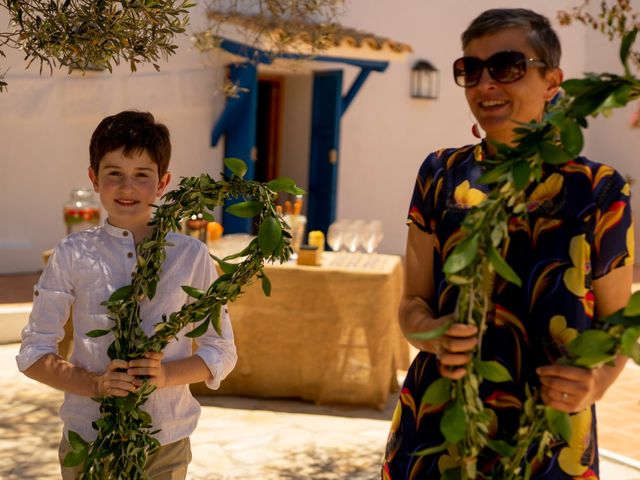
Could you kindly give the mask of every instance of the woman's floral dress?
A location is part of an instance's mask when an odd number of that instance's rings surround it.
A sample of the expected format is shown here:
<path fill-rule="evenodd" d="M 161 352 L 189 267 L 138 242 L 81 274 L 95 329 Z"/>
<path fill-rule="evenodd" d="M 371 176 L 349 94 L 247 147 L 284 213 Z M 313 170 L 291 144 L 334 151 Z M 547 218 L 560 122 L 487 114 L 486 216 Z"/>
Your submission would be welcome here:
<path fill-rule="evenodd" d="M 536 367 L 553 363 L 579 331 L 589 328 L 594 320 L 594 299 L 592 281 L 619 267 L 633 263 L 633 231 L 629 201 L 630 187 L 613 168 L 580 157 L 564 165 L 547 168 L 540 182 L 527 192 L 527 220 L 513 218 L 509 225 L 510 239 L 506 259 L 523 281 L 522 288 L 498 279 L 492 300 L 495 308 L 483 340 L 484 360 L 497 360 L 509 370 L 514 381 L 496 384 L 485 380 L 481 386 L 481 399 L 495 414 L 491 433 L 495 438 L 510 440 L 517 428 L 521 409 L 525 398 L 525 384 L 540 385 L 535 372 Z M 454 311 L 457 291 L 445 282 L 442 265 L 461 237 L 460 225 L 466 211 L 484 200 L 487 187 L 476 182 L 482 171 L 477 160 L 481 145 L 472 145 L 457 149 L 445 149 L 430 154 L 420 168 L 410 206 L 409 221 L 425 232 L 435 235 L 434 276 L 437 304 L 432 306 L 437 317 Z M 386 480 L 439 479 L 443 471 L 452 466 L 450 452 L 418 457 L 412 453 L 443 443 L 439 427 L 443 406 L 435 407 L 421 401 L 428 386 L 440 377 L 435 356 L 421 351 L 410 367 L 394 413 L 381 476 Z M 595 407 L 571 415 L 572 436 L 569 442 L 556 445 L 551 458 L 535 466 L 533 478 L 558 479 L 598 479 L 598 462 Z M 481 455 L 480 472 L 487 472 L 498 459 L 496 454 L 488 450 Z"/>

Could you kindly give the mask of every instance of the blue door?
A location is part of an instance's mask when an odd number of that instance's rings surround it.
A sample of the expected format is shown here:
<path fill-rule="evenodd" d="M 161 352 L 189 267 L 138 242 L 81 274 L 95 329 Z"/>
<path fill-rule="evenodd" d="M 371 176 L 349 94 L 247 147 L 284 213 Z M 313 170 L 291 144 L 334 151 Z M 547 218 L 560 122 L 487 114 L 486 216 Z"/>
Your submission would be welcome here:
<path fill-rule="evenodd" d="M 342 113 L 342 82 L 343 74 L 341 70 L 335 71 L 322 71 L 314 72 L 313 84 L 312 117 L 310 152 L 308 206 L 308 230 L 320 230 L 326 233 L 330 224 L 335 220 L 337 200 L 338 155 L 339 149 L 340 118 Z"/>
<path fill-rule="evenodd" d="M 249 63 L 239 63 L 228 66 L 228 74 L 229 80 L 239 87 L 237 96 L 227 98 L 227 103 L 223 116 L 228 116 L 218 123 L 222 131 L 213 134 L 216 139 L 224 132 L 225 138 L 225 158 L 232 157 L 242 159 L 247 165 L 248 169 L 244 178 L 250 180 L 254 179 L 255 169 L 253 156 L 256 137 L 257 85 L 257 70 L 256 65 Z M 252 233 L 252 219 L 240 218 L 223 212 L 223 224 L 225 233 Z M 234 199 L 226 202 L 225 206 L 241 201 L 243 199 Z M 231 125 L 233 128 L 224 128 Z"/>

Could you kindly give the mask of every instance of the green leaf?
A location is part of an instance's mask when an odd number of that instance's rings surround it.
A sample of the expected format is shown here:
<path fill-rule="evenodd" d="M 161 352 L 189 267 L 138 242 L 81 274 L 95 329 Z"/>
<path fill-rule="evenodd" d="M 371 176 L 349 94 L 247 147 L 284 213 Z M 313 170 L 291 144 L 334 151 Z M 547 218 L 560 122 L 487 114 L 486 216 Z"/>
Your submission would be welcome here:
<path fill-rule="evenodd" d="M 198 289 L 186 285 L 182 285 L 181 287 L 184 292 L 191 297 L 197 299 L 201 298 L 204 294 L 204 292 Z"/>
<path fill-rule="evenodd" d="M 280 241 L 282 237 L 282 227 L 279 221 L 274 217 L 269 216 L 265 218 L 260 227 L 258 233 L 258 240 L 260 249 L 266 258 L 271 256 Z"/>
<path fill-rule="evenodd" d="M 85 334 L 88 337 L 95 338 L 103 336 L 108 334 L 112 331 L 111 330 L 97 329 L 90 331 Z"/>
<path fill-rule="evenodd" d="M 235 216 L 243 218 L 251 218 L 255 216 L 261 212 L 264 207 L 263 202 L 253 200 L 249 201 L 241 202 L 233 204 L 226 208 L 226 212 Z"/>
<path fill-rule="evenodd" d="M 477 182 L 480 184 L 490 184 L 495 182 L 499 180 L 501 176 L 510 171 L 514 162 L 512 161 L 507 161 L 502 163 L 496 167 L 484 173 L 478 178 Z"/>
<path fill-rule="evenodd" d="M 225 158 L 223 161 L 225 165 L 232 173 L 241 178 L 244 176 L 248 169 L 246 164 L 243 160 L 236 158 L 231 157 L 229 158 Z"/>
<path fill-rule="evenodd" d="M 221 305 L 217 302 L 212 308 L 210 315 L 211 324 L 218 335 L 222 337 L 221 326 Z"/>
<path fill-rule="evenodd" d="M 631 358 L 636 364 L 640 364 L 640 343 L 637 342 L 640 336 L 640 327 L 633 327 L 625 330 L 621 337 L 621 346 L 623 354 Z"/>
<path fill-rule="evenodd" d="M 438 405 L 445 403 L 451 399 L 451 386 L 452 382 L 451 379 L 445 378 L 439 378 L 429 385 L 422 398 L 421 404 Z"/>
<path fill-rule="evenodd" d="M 578 357 L 584 357 L 588 358 L 604 354 L 611 354 L 616 345 L 616 339 L 606 332 L 598 330 L 590 329 L 582 332 L 573 340 L 567 345 L 567 350 Z"/>
<path fill-rule="evenodd" d="M 238 269 L 240 264 L 227 262 L 219 258 L 214 255 L 210 255 L 218 264 L 223 273 L 228 274 L 232 274 Z"/>
<path fill-rule="evenodd" d="M 632 295 L 628 303 L 624 309 L 623 314 L 625 316 L 636 316 L 640 315 L 640 291 L 635 291 Z"/>
<path fill-rule="evenodd" d="M 446 440 L 450 444 L 456 444 L 464 438 L 466 431 L 466 416 L 462 405 L 457 400 L 447 406 L 443 414 L 440 424 L 440 429 Z"/>
<path fill-rule="evenodd" d="M 270 296 L 271 290 L 271 283 L 264 271 L 261 271 L 261 279 L 262 289 L 266 297 Z"/>
<path fill-rule="evenodd" d="M 561 128 L 561 140 L 565 149 L 571 156 L 576 157 L 582 150 L 584 143 L 583 132 L 579 125 L 571 119 L 566 119 Z"/>
<path fill-rule="evenodd" d="M 588 91 L 601 84 L 601 80 L 590 78 L 576 78 L 572 79 L 568 79 L 561 84 L 561 88 L 569 95 L 573 97 L 577 97 Z"/>
<path fill-rule="evenodd" d="M 88 450 L 85 448 L 78 450 L 72 450 L 64 457 L 63 462 L 63 467 L 75 467 L 82 464 L 86 459 L 88 455 Z"/>
<path fill-rule="evenodd" d="M 444 264 L 443 271 L 448 274 L 456 273 L 471 264 L 476 257 L 478 249 L 479 239 L 478 233 L 464 239 L 459 243 L 456 246 Z"/>
<path fill-rule="evenodd" d="M 73 450 L 78 450 L 88 445 L 88 442 L 83 439 L 82 438 L 78 433 L 73 431 L 69 431 L 68 434 L 68 439 L 69 443 Z"/>
<path fill-rule="evenodd" d="M 130 283 L 129 285 L 125 285 L 125 286 L 118 289 L 110 296 L 109 301 L 116 301 L 123 300 L 131 296 L 131 295 L 133 291 L 133 287 Z"/>
<path fill-rule="evenodd" d="M 520 287 L 522 284 L 521 280 L 518 276 L 503 258 L 494 246 L 490 243 L 488 251 L 488 256 L 491 264 L 499 275 L 506 280 Z"/>
<path fill-rule="evenodd" d="M 528 185 L 531 173 L 531 169 L 527 161 L 520 161 L 514 165 L 512 172 L 513 179 L 515 188 L 518 190 L 521 190 Z"/>
<path fill-rule="evenodd" d="M 545 407 L 545 416 L 547 420 L 550 431 L 557 437 L 561 438 L 567 442 L 569 442 L 571 435 L 571 427 L 568 413 L 555 410 L 549 407 Z"/>
<path fill-rule="evenodd" d="M 453 321 L 450 321 L 432 330 L 427 331 L 423 332 L 419 332 L 410 334 L 408 336 L 414 339 L 421 340 L 432 340 L 438 338 L 444 334 L 445 334 L 448 329 L 452 325 Z"/>
<path fill-rule="evenodd" d="M 295 195 L 304 195 L 306 192 L 298 187 L 296 185 L 295 181 L 288 177 L 279 177 L 266 183 L 267 187 L 276 192 L 284 192 L 289 193 Z"/>
<path fill-rule="evenodd" d="M 205 211 L 202 212 L 203 218 L 203 219 L 207 221 L 208 222 L 215 222 L 216 220 L 214 216 L 209 212 Z"/>
<path fill-rule="evenodd" d="M 555 165 L 567 163 L 573 159 L 573 157 L 553 143 L 548 142 L 544 141 L 546 142 L 541 142 L 537 145 L 538 151 L 541 157 L 546 163 Z"/>
<path fill-rule="evenodd" d="M 571 117 L 586 117 L 595 113 L 607 99 L 616 89 L 617 85 L 613 82 L 597 81 L 597 84 L 574 99 L 569 111 Z"/>
<path fill-rule="evenodd" d="M 607 363 L 611 361 L 615 358 L 615 354 L 594 353 L 582 356 L 574 361 L 575 365 L 591 369 Z"/>
<path fill-rule="evenodd" d="M 625 73 L 630 76 L 630 70 L 628 65 L 628 61 L 632 46 L 636 39 L 639 29 L 635 28 L 625 34 L 622 40 L 620 48 L 620 58 L 625 68 Z"/>
<path fill-rule="evenodd" d="M 511 375 L 506 367 L 496 361 L 487 361 L 475 360 L 474 363 L 477 373 L 485 379 L 497 383 L 505 382 L 512 380 Z"/>
<path fill-rule="evenodd" d="M 499 440 L 489 439 L 487 445 L 493 451 L 504 457 L 512 457 L 516 452 L 516 447 L 511 445 L 505 441 Z"/>
<path fill-rule="evenodd" d="M 439 445 L 431 447 L 426 448 L 410 454 L 412 456 L 426 456 L 435 454 L 447 450 L 447 444 L 446 442 Z"/>
<path fill-rule="evenodd" d="M 205 319 L 200 325 L 190 332 L 189 332 L 184 336 L 191 338 L 195 338 L 203 335 L 207 330 L 209 325 L 210 319 L 210 318 Z"/>

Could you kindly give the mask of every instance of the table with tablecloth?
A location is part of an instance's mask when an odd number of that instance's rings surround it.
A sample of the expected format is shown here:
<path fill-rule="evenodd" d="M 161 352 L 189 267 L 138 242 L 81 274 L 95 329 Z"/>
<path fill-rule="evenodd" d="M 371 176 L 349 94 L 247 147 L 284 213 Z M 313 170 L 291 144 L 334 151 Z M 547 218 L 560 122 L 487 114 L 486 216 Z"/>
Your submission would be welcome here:
<path fill-rule="evenodd" d="M 400 257 L 391 255 L 337 252 L 324 252 L 321 266 L 302 266 L 292 262 L 282 265 L 267 265 L 264 269 L 272 284 L 271 297 L 265 297 L 259 281 L 247 287 L 245 293 L 229 306 L 239 357 L 237 366 L 216 393 L 264 397 L 296 397 L 319 403 L 347 403 L 384 408 L 390 391 L 397 390 L 397 369 L 406 369 L 409 361 L 409 348 L 399 329 L 397 315 L 402 286 L 402 265 Z M 201 394 L 213 393 L 201 384 L 193 386 L 194 393 Z"/>

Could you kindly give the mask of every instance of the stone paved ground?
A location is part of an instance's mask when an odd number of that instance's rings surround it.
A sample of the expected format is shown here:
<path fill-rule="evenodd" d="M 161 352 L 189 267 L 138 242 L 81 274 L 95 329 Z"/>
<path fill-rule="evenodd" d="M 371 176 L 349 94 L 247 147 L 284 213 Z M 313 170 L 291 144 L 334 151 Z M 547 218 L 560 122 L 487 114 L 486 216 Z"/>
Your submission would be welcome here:
<path fill-rule="evenodd" d="M 203 413 L 197 429 L 192 438 L 193 459 L 188 480 L 371 480 L 379 478 L 378 472 L 394 400 L 390 400 L 385 412 L 342 406 L 317 406 L 303 402 L 276 400 L 263 400 L 232 397 L 207 397 L 202 399 Z M 19 345 L 0 345 L 0 480 L 46 480 L 59 478 L 57 450 L 61 429 L 57 411 L 62 399 L 61 393 L 32 381 L 17 372 L 14 360 Z M 602 480 L 640 480 L 640 471 L 605 459 L 602 470 Z"/>

